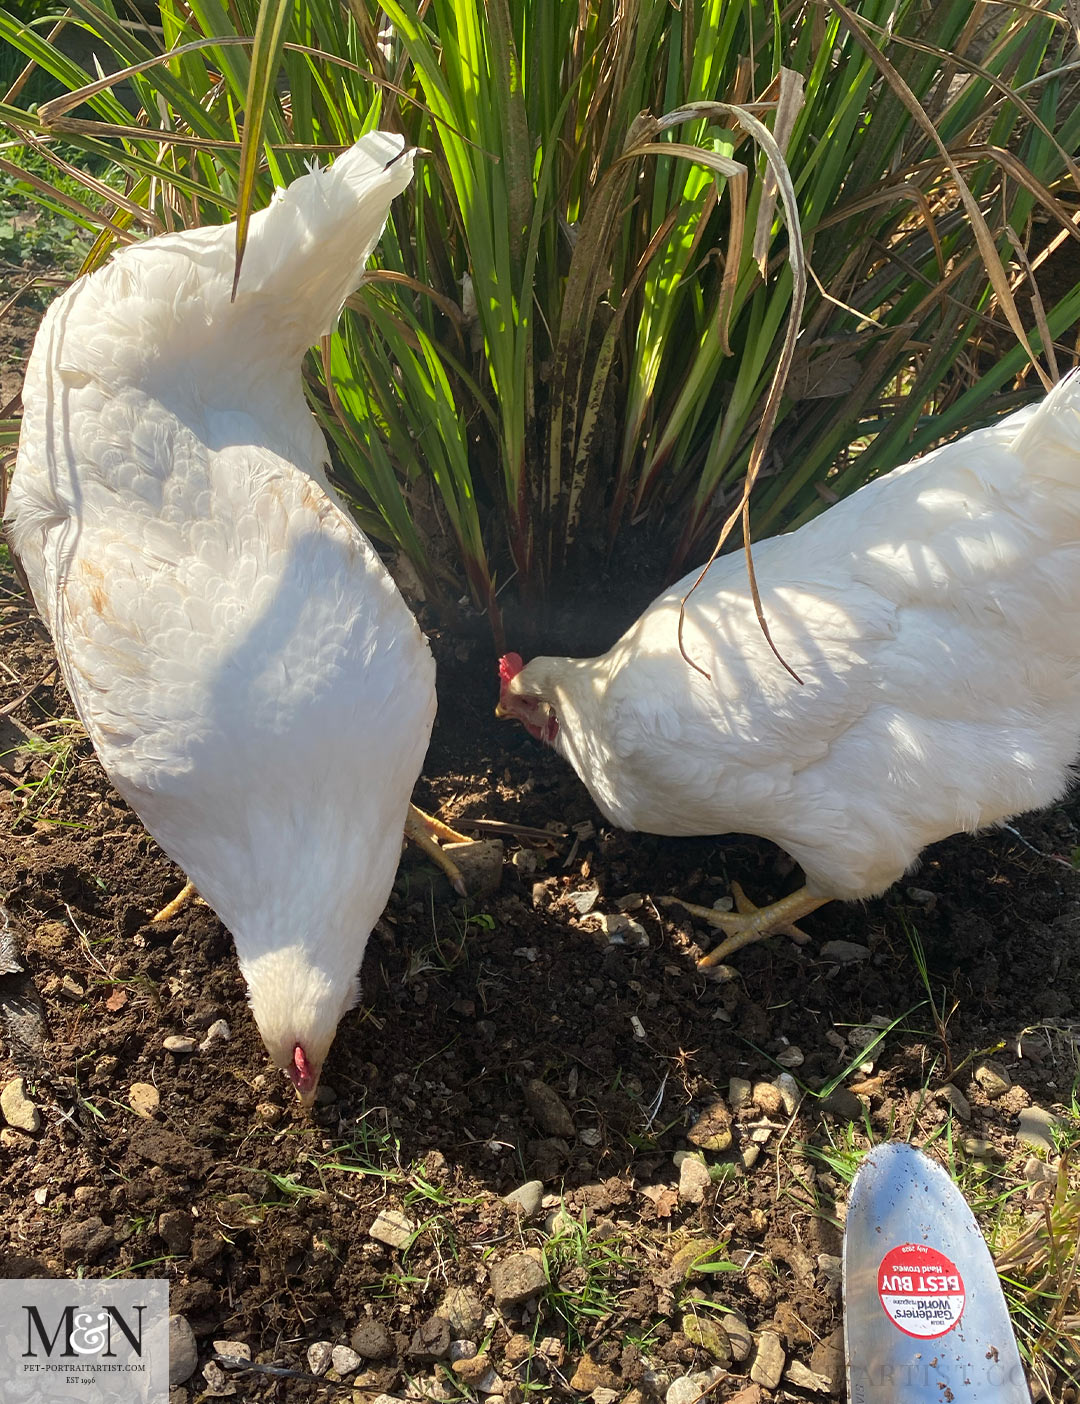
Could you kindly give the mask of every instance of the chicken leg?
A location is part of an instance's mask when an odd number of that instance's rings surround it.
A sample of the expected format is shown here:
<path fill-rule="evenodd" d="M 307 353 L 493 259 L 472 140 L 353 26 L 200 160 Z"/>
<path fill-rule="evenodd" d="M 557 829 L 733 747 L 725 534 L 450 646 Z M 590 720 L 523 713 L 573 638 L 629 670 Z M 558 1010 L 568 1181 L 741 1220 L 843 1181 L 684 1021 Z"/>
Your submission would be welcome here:
<path fill-rule="evenodd" d="M 739 885 L 733 882 L 731 888 L 737 911 L 725 912 L 689 903 L 677 897 L 660 898 L 663 904 L 677 904 L 689 913 L 726 932 L 728 937 L 699 961 L 699 968 L 713 967 L 744 946 L 775 934 L 786 934 L 799 943 L 804 943 L 810 938 L 794 923 L 832 899 L 813 895 L 806 886 L 789 895 L 764 907 L 758 907 L 748 899 Z"/>
<path fill-rule="evenodd" d="M 468 837 L 459 833 L 432 816 L 410 804 L 404 832 L 433 862 L 443 870 L 455 891 L 462 897 L 467 895 L 465 885 L 457 865 L 439 846 L 437 839 L 447 842 L 469 842 Z M 151 922 L 163 922 L 171 919 L 192 900 L 200 900 L 193 884 L 188 880 L 179 893 L 151 918 Z"/>

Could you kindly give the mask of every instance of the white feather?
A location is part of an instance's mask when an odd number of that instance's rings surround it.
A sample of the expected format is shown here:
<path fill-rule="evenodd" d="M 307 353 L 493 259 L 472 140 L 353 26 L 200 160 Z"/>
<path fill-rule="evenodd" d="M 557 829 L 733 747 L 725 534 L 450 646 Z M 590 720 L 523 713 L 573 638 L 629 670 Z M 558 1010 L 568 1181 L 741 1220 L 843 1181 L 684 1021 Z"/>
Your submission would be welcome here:
<path fill-rule="evenodd" d="M 688 655 L 712 676 L 709 681 L 680 658 L 677 637 L 679 606 L 697 571 L 661 595 L 607 654 L 592 660 L 536 658 L 511 681 L 509 693 L 550 703 L 560 724 L 555 745 L 572 763 L 606 817 L 623 828 L 674 835 L 750 832 L 774 840 L 802 864 L 811 890 L 824 897 L 860 898 L 881 892 L 905 872 L 928 843 L 1049 804 L 1065 792 L 1080 743 L 1080 377 L 1074 373 L 1041 402 L 876 480 L 791 535 L 756 543 L 754 557 L 764 612 L 778 649 L 804 681 L 801 686 L 778 664 L 758 626 L 741 554 L 720 558 L 688 602 L 684 635 Z"/>

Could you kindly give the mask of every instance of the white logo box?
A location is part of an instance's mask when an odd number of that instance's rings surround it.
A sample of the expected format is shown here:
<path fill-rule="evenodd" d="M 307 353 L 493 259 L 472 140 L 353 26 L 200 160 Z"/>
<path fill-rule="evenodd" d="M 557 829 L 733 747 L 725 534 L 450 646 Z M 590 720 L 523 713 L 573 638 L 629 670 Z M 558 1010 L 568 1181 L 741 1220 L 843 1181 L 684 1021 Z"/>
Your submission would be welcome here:
<path fill-rule="evenodd" d="M 63 1404 L 80 1399 L 85 1404 L 168 1404 L 169 1379 L 168 1282 L 160 1279 L 0 1279 L 0 1398 L 7 1404 Z"/>

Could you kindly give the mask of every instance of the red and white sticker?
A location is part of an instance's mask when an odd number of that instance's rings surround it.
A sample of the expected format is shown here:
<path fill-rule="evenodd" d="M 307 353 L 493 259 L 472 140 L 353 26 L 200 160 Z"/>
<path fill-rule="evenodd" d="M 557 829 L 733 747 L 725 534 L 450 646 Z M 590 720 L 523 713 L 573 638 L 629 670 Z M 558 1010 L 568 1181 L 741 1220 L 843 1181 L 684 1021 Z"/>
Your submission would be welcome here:
<path fill-rule="evenodd" d="M 909 1336 L 926 1339 L 944 1335 L 958 1323 L 965 1307 L 966 1292 L 962 1276 L 953 1261 L 931 1245 L 907 1243 L 891 1248 L 881 1260 L 878 1273 L 878 1295 L 884 1310 L 896 1327 Z"/>

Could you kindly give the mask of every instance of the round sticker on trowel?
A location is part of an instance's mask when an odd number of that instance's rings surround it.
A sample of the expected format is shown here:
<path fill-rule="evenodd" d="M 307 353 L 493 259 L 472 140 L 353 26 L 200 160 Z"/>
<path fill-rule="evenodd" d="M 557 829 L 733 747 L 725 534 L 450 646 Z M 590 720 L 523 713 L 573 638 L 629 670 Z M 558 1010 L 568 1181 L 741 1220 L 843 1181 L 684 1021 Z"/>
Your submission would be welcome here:
<path fill-rule="evenodd" d="M 931 1245 L 907 1243 L 891 1248 L 881 1260 L 878 1273 L 878 1293 L 883 1309 L 896 1327 L 909 1336 L 926 1339 L 942 1336 L 957 1325 L 965 1308 L 966 1292 L 962 1276 L 953 1261 Z"/>

